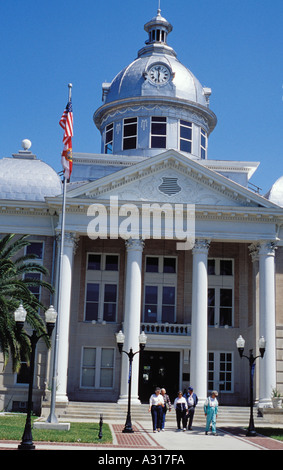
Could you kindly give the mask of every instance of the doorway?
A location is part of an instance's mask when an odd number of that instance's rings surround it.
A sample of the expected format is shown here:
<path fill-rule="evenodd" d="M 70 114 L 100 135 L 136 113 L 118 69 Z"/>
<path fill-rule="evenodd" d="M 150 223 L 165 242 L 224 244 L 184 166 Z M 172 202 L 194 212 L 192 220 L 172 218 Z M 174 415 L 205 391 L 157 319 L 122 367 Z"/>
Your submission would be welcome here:
<path fill-rule="evenodd" d="M 143 351 L 140 358 L 139 381 L 139 397 L 142 403 L 148 403 L 151 395 L 155 390 L 156 387 L 165 388 L 167 393 L 169 396 L 172 403 L 176 397 L 179 387 L 179 374 L 180 354 L 179 352 L 155 351 Z"/>

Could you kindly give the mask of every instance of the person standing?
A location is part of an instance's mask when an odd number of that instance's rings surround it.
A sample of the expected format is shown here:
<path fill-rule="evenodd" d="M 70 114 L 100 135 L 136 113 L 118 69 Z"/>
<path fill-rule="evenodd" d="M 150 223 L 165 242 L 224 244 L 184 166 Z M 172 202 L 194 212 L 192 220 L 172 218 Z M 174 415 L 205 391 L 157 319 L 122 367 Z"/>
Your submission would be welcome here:
<path fill-rule="evenodd" d="M 216 423 L 218 411 L 218 399 L 217 401 L 218 392 L 216 391 L 211 391 L 211 396 L 206 399 L 204 406 L 204 411 L 206 418 L 206 429 L 205 434 L 207 435 L 210 428 L 210 424 L 212 427 L 212 434 L 216 436 L 217 436 L 216 427 Z"/>
<path fill-rule="evenodd" d="M 172 407 L 170 399 L 168 394 L 166 394 L 166 392 L 165 388 L 162 388 L 161 390 L 161 394 L 163 397 L 164 402 L 164 406 L 162 409 L 162 416 L 161 427 L 161 431 L 164 431 L 166 415 L 166 414 L 169 409 L 169 413 L 171 411 L 171 407 Z"/>
<path fill-rule="evenodd" d="M 182 420 L 183 431 L 187 430 L 186 429 L 186 418 L 188 407 L 187 402 L 183 395 L 181 391 L 178 392 L 178 396 L 175 400 L 174 403 L 174 407 L 176 411 L 176 415 L 177 425 L 178 430 L 181 430 L 181 422 Z"/>
<path fill-rule="evenodd" d="M 149 410 L 147 411 L 151 412 L 152 418 L 153 430 L 154 434 L 158 429 L 158 433 L 160 431 L 162 419 L 162 410 L 164 406 L 164 401 L 160 388 L 156 388 L 155 393 L 151 395 L 149 402 Z"/>
<path fill-rule="evenodd" d="M 198 398 L 196 394 L 193 392 L 193 388 L 191 387 L 189 387 L 187 397 L 186 396 L 188 407 L 188 430 L 191 430 L 196 406 L 198 402 Z"/>

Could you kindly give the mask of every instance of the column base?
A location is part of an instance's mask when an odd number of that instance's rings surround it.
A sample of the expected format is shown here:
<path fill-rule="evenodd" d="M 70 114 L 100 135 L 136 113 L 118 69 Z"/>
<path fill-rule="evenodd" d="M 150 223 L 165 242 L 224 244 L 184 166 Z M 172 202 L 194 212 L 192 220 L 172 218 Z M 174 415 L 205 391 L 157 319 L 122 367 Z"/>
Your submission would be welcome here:
<path fill-rule="evenodd" d="M 126 405 L 128 404 L 128 396 L 120 396 L 117 402 L 117 404 Z M 131 405 L 140 405 L 141 403 L 138 397 L 131 397 Z"/>
<path fill-rule="evenodd" d="M 56 395 L 56 403 L 63 403 L 68 404 L 69 402 L 67 395 Z"/>
<path fill-rule="evenodd" d="M 273 408 L 273 404 L 271 399 L 269 398 L 263 398 L 265 399 L 260 399 L 257 406 L 259 407 L 257 408 Z"/>
<path fill-rule="evenodd" d="M 207 398 L 202 398 L 198 397 L 198 401 L 197 408 L 203 407 Z"/>

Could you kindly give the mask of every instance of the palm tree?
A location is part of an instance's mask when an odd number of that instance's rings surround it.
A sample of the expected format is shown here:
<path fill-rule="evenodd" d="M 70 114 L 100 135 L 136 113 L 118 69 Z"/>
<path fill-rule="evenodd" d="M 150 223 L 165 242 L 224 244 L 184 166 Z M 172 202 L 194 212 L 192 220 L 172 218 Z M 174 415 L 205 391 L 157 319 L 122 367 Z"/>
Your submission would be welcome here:
<path fill-rule="evenodd" d="M 43 266 L 35 261 L 37 255 L 21 255 L 18 253 L 30 244 L 26 235 L 21 236 L 15 240 L 16 234 L 10 234 L 3 236 L 0 240 L 0 349 L 3 353 L 4 369 L 10 357 L 12 361 L 13 371 L 18 372 L 20 367 L 21 361 L 29 362 L 30 350 L 30 342 L 25 334 L 17 332 L 14 316 L 14 312 L 19 306 L 22 303 L 27 312 L 27 321 L 30 326 L 40 334 L 46 332 L 44 321 L 41 317 L 39 311 L 46 308 L 31 291 L 32 288 L 40 286 L 53 292 L 52 286 L 48 283 L 41 279 L 36 278 L 32 273 L 39 273 L 44 276 L 48 275 L 48 270 Z M 48 338 L 44 337 L 48 348 L 50 345 Z"/>

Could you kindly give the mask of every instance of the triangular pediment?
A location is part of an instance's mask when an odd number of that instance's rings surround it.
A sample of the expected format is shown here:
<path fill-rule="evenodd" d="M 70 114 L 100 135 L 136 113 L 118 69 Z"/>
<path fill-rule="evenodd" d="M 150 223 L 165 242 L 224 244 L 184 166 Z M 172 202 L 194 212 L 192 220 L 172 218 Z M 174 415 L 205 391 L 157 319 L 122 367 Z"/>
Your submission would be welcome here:
<path fill-rule="evenodd" d="M 112 195 L 118 197 L 120 202 L 155 202 L 164 203 L 168 202 L 212 206 L 261 207 L 272 208 L 277 207 L 266 199 L 218 173 L 174 150 L 169 150 L 163 153 L 145 160 L 136 164 L 94 181 L 80 185 L 68 191 L 68 199 L 108 200 Z"/>

